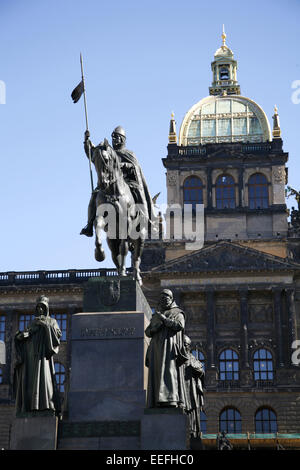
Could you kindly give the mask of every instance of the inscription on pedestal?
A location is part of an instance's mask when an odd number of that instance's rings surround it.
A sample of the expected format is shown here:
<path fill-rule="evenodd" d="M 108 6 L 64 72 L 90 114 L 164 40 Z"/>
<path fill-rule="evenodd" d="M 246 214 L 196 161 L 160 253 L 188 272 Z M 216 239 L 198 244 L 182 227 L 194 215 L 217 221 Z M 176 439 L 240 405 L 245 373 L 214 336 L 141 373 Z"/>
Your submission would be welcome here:
<path fill-rule="evenodd" d="M 123 337 L 127 337 L 134 336 L 136 332 L 136 328 L 132 327 L 133 328 L 127 328 L 123 327 L 125 328 L 82 328 L 80 334 L 81 338 L 102 338 Z"/>

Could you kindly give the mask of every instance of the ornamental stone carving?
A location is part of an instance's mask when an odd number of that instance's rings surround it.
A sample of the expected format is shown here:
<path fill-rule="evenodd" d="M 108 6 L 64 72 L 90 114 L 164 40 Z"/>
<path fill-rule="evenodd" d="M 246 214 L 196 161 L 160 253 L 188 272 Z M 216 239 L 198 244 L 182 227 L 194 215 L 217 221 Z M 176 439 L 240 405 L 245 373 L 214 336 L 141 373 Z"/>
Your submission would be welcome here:
<path fill-rule="evenodd" d="M 167 175 L 167 182 L 168 186 L 176 186 L 177 182 L 177 177 L 176 173 L 172 172 L 173 173 L 168 172 Z"/>
<path fill-rule="evenodd" d="M 216 308 L 216 317 L 217 323 L 239 322 L 239 305 L 235 304 L 225 304 L 223 305 L 217 305 Z"/>
<path fill-rule="evenodd" d="M 273 167 L 273 173 L 272 171 L 273 176 L 273 180 L 275 184 L 285 184 L 285 168 L 282 166 L 276 166 L 278 167 Z"/>
<path fill-rule="evenodd" d="M 250 322 L 260 322 L 258 323 L 272 322 L 273 320 L 273 308 L 272 304 L 261 304 L 251 305 L 251 303 L 248 307 L 248 311 Z"/>

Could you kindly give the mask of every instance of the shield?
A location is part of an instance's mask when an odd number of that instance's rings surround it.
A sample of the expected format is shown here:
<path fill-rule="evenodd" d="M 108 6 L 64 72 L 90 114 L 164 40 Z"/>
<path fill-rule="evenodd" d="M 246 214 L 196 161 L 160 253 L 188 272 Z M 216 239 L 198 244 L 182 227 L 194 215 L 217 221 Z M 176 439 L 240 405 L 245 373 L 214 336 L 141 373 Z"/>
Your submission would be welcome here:
<path fill-rule="evenodd" d="M 109 306 L 116 304 L 119 301 L 120 297 L 120 281 L 118 280 L 106 280 L 106 281 L 102 283 L 99 294 L 101 303 L 104 305 Z"/>

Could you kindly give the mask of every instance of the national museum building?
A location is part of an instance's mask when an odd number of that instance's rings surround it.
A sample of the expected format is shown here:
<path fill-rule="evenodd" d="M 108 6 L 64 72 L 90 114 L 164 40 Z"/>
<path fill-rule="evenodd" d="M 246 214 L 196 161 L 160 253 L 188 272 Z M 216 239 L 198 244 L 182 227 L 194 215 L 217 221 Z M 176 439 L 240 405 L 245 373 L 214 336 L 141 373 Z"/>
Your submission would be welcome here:
<path fill-rule="evenodd" d="M 271 126 L 263 109 L 254 101 L 242 95 L 237 78 L 237 63 L 223 33 L 221 47 L 216 51 L 212 65 L 212 81 L 208 95 L 188 110 L 177 133 L 174 115 L 171 119 L 167 154 L 162 160 L 166 173 L 168 205 L 189 204 L 196 218 L 197 204 L 204 204 L 204 244 L 200 249 L 184 236 L 179 239 L 173 231 L 170 236 L 146 241 L 142 259 L 143 291 L 152 309 L 156 307 L 160 291 L 165 288 L 171 289 L 178 305 L 184 310 L 186 317 L 186 333 L 191 338 L 193 352 L 205 367 L 205 406 L 201 416 L 202 438 L 206 449 L 216 448 L 216 435 L 223 430 L 227 432 L 234 448 L 300 448 L 300 372 L 296 341 L 300 325 L 300 245 L 299 214 L 296 210 L 290 223 L 285 197 L 285 188 L 288 181 L 288 153 L 283 150 L 278 112 L 275 107 Z M 68 419 L 68 390 L 71 362 L 70 342 L 72 327 L 72 315 L 82 311 L 83 287 L 89 279 L 101 276 L 117 276 L 116 269 L 101 269 L 89 270 L 14 272 L 0 273 L 0 339 L 5 345 L 5 354 L 0 355 L 0 429 L 0 448 L 9 448 L 11 422 L 14 417 L 13 379 L 15 359 L 14 337 L 17 330 L 23 330 L 33 317 L 37 297 L 43 294 L 50 298 L 50 313 L 59 323 L 62 333 L 60 350 L 55 359 L 56 377 L 63 401 L 63 421 Z"/>

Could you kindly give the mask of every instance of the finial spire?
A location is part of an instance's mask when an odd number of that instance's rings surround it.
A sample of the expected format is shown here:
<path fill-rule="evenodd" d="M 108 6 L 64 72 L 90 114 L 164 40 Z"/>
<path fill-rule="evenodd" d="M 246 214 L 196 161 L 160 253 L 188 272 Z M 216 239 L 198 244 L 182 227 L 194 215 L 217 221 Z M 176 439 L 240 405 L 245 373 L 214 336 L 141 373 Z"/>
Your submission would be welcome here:
<path fill-rule="evenodd" d="M 226 36 L 224 24 L 223 25 L 222 34 L 221 38 L 222 36 L 222 46 L 225 46 L 226 44 L 226 37 L 228 36 Z"/>
<path fill-rule="evenodd" d="M 281 131 L 279 117 L 278 113 L 278 109 L 276 105 L 274 107 L 273 124 L 273 130 L 272 132 L 273 138 L 281 138 Z"/>
<path fill-rule="evenodd" d="M 176 125 L 176 123 L 174 119 L 174 111 L 173 113 L 172 111 L 171 116 L 169 131 L 169 143 L 172 144 L 176 144 L 177 142 Z"/>

